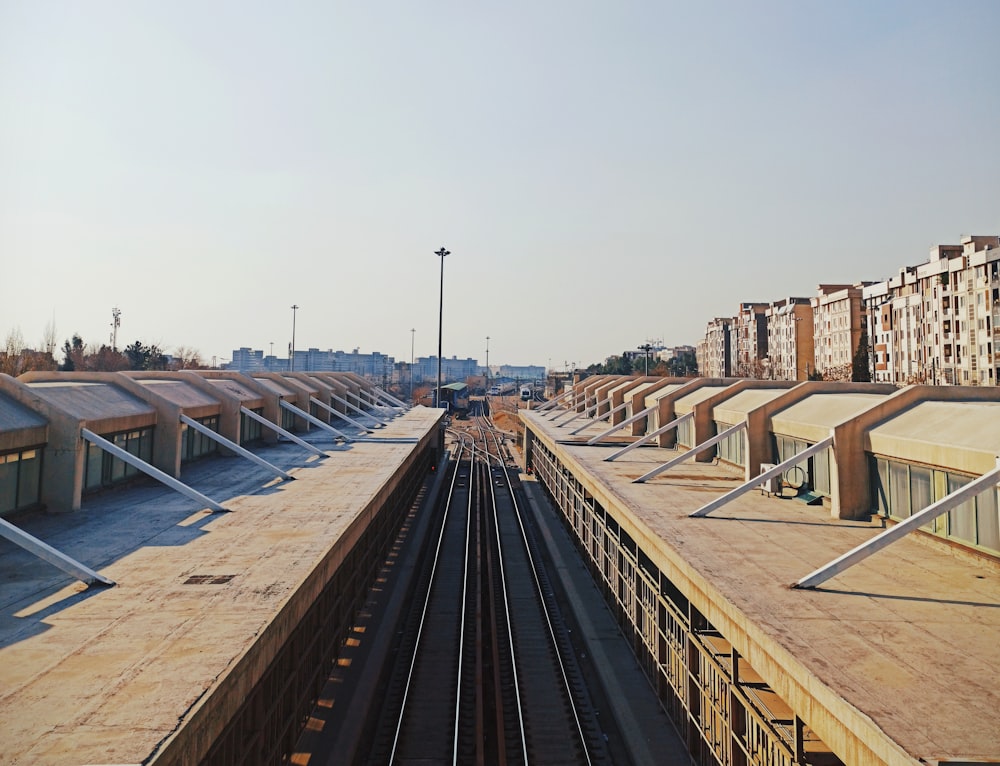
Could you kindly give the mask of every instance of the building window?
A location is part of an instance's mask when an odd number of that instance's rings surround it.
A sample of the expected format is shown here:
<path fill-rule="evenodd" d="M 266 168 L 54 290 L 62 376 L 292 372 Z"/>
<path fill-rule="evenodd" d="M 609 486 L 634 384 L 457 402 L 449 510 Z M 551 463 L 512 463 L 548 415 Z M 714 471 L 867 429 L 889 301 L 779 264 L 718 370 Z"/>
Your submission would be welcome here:
<path fill-rule="evenodd" d="M 122 482 L 138 475 L 141 471 L 94 444 L 88 442 L 85 454 L 84 481 L 84 490 L 92 490 Z M 153 426 L 111 434 L 99 434 L 104 438 L 146 463 L 152 463 L 153 443 Z"/>
<path fill-rule="evenodd" d="M 42 447 L 16 450 L 0 454 L 0 515 L 37 506 L 40 498 Z"/>
<path fill-rule="evenodd" d="M 183 423 L 182 428 L 181 457 L 182 462 L 187 462 L 195 460 L 209 454 L 214 454 L 218 452 L 218 442 L 206 435 Z M 201 424 L 217 433 L 219 429 L 219 419 L 218 415 L 195 419 Z"/>
<path fill-rule="evenodd" d="M 870 461 L 873 466 L 872 477 L 873 506 L 879 515 L 902 520 L 953 493 L 971 481 L 974 477 L 946 470 L 936 469 L 881 457 L 870 456 Z M 921 530 L 1000 556 L 1000 513 L 998 509 L 998 488 L 994 486 L 982 492 L 934 520 L 922 525 Z"/>
<path fill-rule="evenodd" d="M 262 437 L 262 426 L 260 422 L 241 412 L 240 419 L 240 444 L 243 445 L 260 440 Z M 263 408 L 257 408 L 250 411 L 258 415 L 263 416 Z"/>
<path fill-rule="evenodd" d="M 745 430 L 736 433 L 719 442 L 716 449 L 719 459 L 728 463 L 742 467 L 744 466 L 744 438 Z M 716 421 L 716 433 L 720 433 L 732 427 L 732 424 L 728 424 Z"/>

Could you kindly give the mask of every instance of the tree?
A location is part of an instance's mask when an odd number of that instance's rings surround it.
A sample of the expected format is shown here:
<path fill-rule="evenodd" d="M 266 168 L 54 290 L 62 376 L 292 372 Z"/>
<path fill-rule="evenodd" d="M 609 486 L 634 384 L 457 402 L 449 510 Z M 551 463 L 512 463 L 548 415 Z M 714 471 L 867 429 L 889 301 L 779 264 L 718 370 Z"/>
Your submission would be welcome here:
<path fill-rule="evenodd" d="M 862 331 L 857 348 L 852 361 L 852 369 L 851 380 L 855 382 L 871 382 L 871 372 L 869 362 L 868 337 L 866 331 Z"/>
<path fill-rule="evenodd" d="M 124 353 L 129 365 L 128 369 L 137 370 L 165 370 L 167 365 L 167 359 L 157 345 L 145 345 L 139 340 L 126 347 Z"/>
<path fill-rule="evenodd" d="M 173 354 L 169 367 L 172 370 L 197 369 L 204 369 L 205 366 L 200 356 L 200 352 L 195 349 L 184 346 L 179 346 Z"/>
<path fill-rule="evenodd" d="M 61 369 L 65 371 L 84 370 L 85 350 L 84 342 L 79 334 L 74 333 L 71 340 L 65 340 L 63 347 L 64 361 Z"/>

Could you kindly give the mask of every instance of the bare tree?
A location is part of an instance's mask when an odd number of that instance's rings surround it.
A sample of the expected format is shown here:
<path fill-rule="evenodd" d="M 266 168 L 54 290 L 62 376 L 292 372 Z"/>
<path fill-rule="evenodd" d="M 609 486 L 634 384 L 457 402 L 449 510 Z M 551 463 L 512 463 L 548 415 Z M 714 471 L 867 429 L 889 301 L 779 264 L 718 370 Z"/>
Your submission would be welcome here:
<path fill-rule="evenodd" d="M 184 346 L 178 346 L 172 355 L 172 360 L 169 366 L 172 370 L 195 369 L 204 369 L 205 365 L 200 355 L 199 351 L 193 348 Z"/>
<path fill-rule="evenodd" d="M 41 343 L 41 349 L 50 356 L 53 356 L 58 345 L 58 339 L 54 319 L 52 319 L 45 326 Z"/>

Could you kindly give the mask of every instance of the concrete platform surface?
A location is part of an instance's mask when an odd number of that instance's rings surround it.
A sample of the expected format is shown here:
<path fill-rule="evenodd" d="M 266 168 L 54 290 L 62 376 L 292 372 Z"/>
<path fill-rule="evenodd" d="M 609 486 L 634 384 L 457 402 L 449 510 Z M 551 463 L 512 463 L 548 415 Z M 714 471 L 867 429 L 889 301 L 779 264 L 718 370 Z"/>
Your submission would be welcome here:
<path fill-rule="evenodd" d="M 183 480 L 229 508 L 229 513 L 209 513 L 192 501 L 154 483 L 111 490 L 85 499 L 81 511 L 63 515 L 33 514 L 10 521 L 118 583 L 114 588 L 88 587 L 0 538 L 0 764 L 120 764 L 146 762 L 184 723 L 188 715 L 230 670 L 329 551 L 345 529 L 369 503 L 415 448 L 413 443 L 360 443 L 336 447 L 327 433 L 312 431 L 306 438 L 331 454 L 324 460 L 289 442 L 256 450 L 260 456 L 295 475 L 296 481 L 279 481 L 254 464 L 236 457 L 212 458 L 187 466 Z M 435 427 L 441 411 L 417 407 L 378 431 L 376 438 L 421 438 Z"/>
<path fill-rule="evenodd" d="M 612 463 L 603 460 L 618 448 L 561 443 L 557 448 L 561 459 L 605 508 L 614 509 L 623 525 L 668 577 L 685 583 L 709 619 L 734 643 L 779 695 L 814 721 L 830 716 L 846 724 L 862 744 L 888 763 L 963 761 L 1000 762 L 1000 570 L 997 565 L 913 533 L 814 590 L 791 589 L 791 584 L 881 531 L 881 522 L 832 520 L 828 509 L 751 491 L 705 518 L 690 518 L 688 514 L 743 482 L 729 468 L 688 461 L 641 485 L 631 481 L 680 453 L 655 447 L 638 447 Z M 565 440 L 567 430 L 551 425 L 544 413 L 524 415 L 545 440 Z M 600 422 L 572 438 L 585 441 L 608 427 Z"/>

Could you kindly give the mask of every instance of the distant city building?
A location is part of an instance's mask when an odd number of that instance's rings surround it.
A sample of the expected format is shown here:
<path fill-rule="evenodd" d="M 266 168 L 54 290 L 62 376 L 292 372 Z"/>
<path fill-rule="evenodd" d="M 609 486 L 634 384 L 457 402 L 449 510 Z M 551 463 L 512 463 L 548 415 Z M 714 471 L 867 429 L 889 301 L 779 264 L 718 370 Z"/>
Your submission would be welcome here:
<path fill-rule="evenodd" d="M 699 343 L 696 353 L 699 372 L 702 376 L 711 378 L 728 377 L 732 376 L 732 327 L 734 322 L 733 318 L 715 318 L 709 322 L 704 339 Z"/>
<path fill-rule="evenodd" d="M 352 352 L 336 351 L 310 348 L 306 350 L 296 350 L 294 356 L 294 371 L 299 372 L 352 372 L 375 382 L 388 381 L 393 374 L 394 359 L 379 352 L 361 353 L 356 349 Z M 244 372 L 283 372 L 292 369 L 290 359 L 264 355 L 262 350 L 252 350 L 247 346 L 233 351 L 231 362 L 223 366 L 226 369 Z"/>
<path fill-rule="evenodd" d="M 1000 338 L 1000 236 L 965 236 L 959 245 L 940 245 L 932 248 L 928 262 L 902 268 L 894 278 L 865 286 L 863 294 L 864 308 L 873 337 L 871 368 L 874 380 L 898 384 L 917 383 L 968 385 L 997 385 L 1000 378 L 1000 358 L 997 354 L 997 342 Z"/>
<path fill-rule="evenodd" d="M 505 365 L 496 366 L 496 377 L 508 378 L 516 380 L 541 380 L 545 378 L 546 371 L 543 366 L 529 365 Z"/>
<path fill-rule="evenodd" d="M 850 285 L 840 284 L 835 285 L 819 284 L 817 296 L 811 299 L 813 314 L 815 369 L 827 380 L 851 380 L 853 360 L 863 334 L 866 330 L 865 314 L 862 310 L 862 289 L 867 283 Z"/>
<path fill-rule="evenodd" d="M 767 378 L 782 380 L 807 380 L 812 370 L 814 362 L 814 346 L 813 313 L 809 297 L 790 297 L 772 303 L 765 312 L 768 339 Z"/>
<path fill-rule="evenodd" d="M 732 371 L 736 376 L 758 378 L 765 376 L 764 361 L 768 356 L 766 311 L 770 305 L 766 303 L 746 302 L 741 304 L 733 326 L 733 330 L 735 338 L 733 343 L 735 364 Z"/>
<path fill-rule="evenodd" d="M 761 344 L 761 304 L 742 303 L 737 317 L 711 320 L 696 350 L 702 376 L 763 377 L 786 380 L 803 380 L 813 373 L 826 380 L 862 380 L 899 385 L 922 383 L 941 385 L 999 385 L 1000 378 L 1000 236 L 964 236 L 958 245 L 935 245 L 927 262 L 902 267 L 896 275 L 883 281 L 819 285 L 807 308 L 803 298 L 786 298 L 767 305 L 763 312 L 766 339 Z"/>

